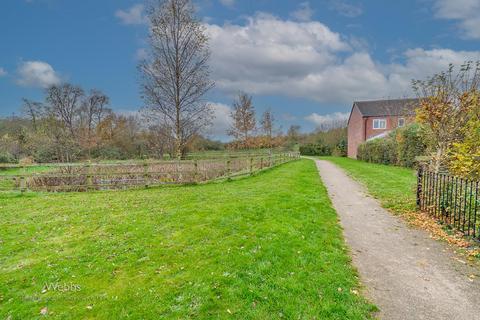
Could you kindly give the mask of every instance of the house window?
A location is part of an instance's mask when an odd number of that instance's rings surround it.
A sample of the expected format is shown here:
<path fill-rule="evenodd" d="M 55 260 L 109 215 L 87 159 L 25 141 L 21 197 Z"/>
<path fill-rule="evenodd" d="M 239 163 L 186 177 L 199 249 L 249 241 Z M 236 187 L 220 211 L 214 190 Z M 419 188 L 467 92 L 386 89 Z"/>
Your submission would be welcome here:
<path fill-rule="evenodd" d="M 373 129 L 386 129 L 386 119 L 374 119 L 373 122 Z"/>
<path fill-rule="evenodd" d="M 405 125 L 405 118 L 399 118 L 398 121 L 398 127 L 404 127 Z"/>

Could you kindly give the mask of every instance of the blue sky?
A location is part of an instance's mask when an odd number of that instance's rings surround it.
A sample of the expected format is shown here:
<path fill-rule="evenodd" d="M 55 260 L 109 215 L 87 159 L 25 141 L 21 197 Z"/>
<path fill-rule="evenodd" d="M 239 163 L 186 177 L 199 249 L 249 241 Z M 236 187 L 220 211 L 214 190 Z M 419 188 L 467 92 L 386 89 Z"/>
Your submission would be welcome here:
<path fill-rule="evenodd" d="M 341 117 L 349 111 L 352 101 L 358 99 L 394 98 L 412 95 L 409 83 L 412 78 L 423 78 L 446 68 L 449 63 L 459 64 L 466 60 L 480 60 L 480 0 L 413 0 L 409 1 L 363 0 L 313 0 L 309 1 L 275 0 L 196 0 L 198 15 L 204 22 L 211 40 L 213 77 L 218 86 L 207 97 L 214 105 L 217 117 L 212 135 L 221 137 L 228 124 L 229 107 L 236 92 L 243 90 L 254 95 L 254 103 L 259 113 L 269 106 L 274 111 L 280 124 L 284 129 L 293 124 L 300 124 L 305 131 L 330 118 Z M 111 97 L 111 105 L 115 110 L 130 111 L 138 110 L 142 105 L 139 93 L 137 63 L 146 48 L 147 25 L 143 10 L 145 3 L 140 0 L 1 0 L 0 5 L 0 115 L 4 116 L 18 113 L 22 97 L 41 100 L 45 86 L 65 81 L 80 85 L 86 89 L 98 88 Z"/>

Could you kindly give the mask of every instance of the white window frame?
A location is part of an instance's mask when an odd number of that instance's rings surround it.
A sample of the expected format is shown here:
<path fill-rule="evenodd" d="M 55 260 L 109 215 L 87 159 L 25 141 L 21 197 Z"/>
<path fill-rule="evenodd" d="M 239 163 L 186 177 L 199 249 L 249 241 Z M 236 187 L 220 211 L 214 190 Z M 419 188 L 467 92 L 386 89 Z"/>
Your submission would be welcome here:
<path fill-rule="evenodd" d="M 383 130 L 387 128 L 387 120 L 384 118 L 379 118 L 377 119 L 373 119 L 373 121 L 372 126 L 374 130 Z M 384 125 L 381 125 L 382 124 Z"/>
<path fill-rule="evenodd" d="M 400 127 L 404 127 L 405 125 L 405 118 L 401 117 L 403 118 L 398 118 L 397 126 Z"/>

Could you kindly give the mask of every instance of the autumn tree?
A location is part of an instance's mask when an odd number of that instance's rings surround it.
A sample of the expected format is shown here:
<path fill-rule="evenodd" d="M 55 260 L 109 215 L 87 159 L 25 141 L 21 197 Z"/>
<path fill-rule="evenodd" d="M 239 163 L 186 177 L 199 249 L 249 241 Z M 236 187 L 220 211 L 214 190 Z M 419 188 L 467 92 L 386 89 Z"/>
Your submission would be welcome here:
<path fill-rule="evenodd" d="M 420 99 L 420 103 L 417 113 L 417 120 L 428 128 L 427 133 L 431 156 L 433 169 L 437 172 L 448 167 L 449 157 L 449 152 L 454 143 L 460 142 L 464 139 L 466 134 L 464 130 L 472 116 L 472 109 L 478 105 L 478 95 L 480 83 L 480 63 L 467 62 L 457 70 L 451 64 L 446 72 L 442 72 L 422 81 L 413 81 L 413 87 Z"/>
<path fill-rule="evenodd" d="M 141 93 L 146 105 L 144 111 L 150 117 L 155 118 L 159 127 L 166 128 L 166 133 L 174 138 L 176 157 L 182 156 L 189 141 L 211 123 L 212 115 L 211 108 L 202 98 L 214 85 L 210 78 L 210 73 L 208 63 L 210 56 L 207 36 L 203 24 L 195 17 L 193 3 L 189 0 L 161 0 L 149 9 L 150 33 L 149 40 L 150 46 L 149 57 L 140 63 L 139 67 L 142 77 Z"/>
<path fill-rule="evenodd" d="M 233 104 L 233 110 L 231 113 L 231 117 L 233 122 L 230 128 L 227 133 L 235 139 L 242 142 L 244 148 L 247 148 L 249 139 L 252 136 L 256 126 L 255 110 L 252 101 L 252 97 L 245 93 L 239 93 L 237 98 Z"/>

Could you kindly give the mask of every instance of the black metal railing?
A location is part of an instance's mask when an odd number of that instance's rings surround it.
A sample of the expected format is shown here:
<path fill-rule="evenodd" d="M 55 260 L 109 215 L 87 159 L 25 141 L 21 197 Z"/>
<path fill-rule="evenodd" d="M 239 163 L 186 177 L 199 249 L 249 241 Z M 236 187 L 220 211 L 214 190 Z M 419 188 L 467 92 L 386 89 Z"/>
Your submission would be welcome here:
<path fill-rule="evenodd" d="M 450 175 L 446 173 L 437 173 L 421 168 L 418 171 L 417 194 L 417 208 L 426 212 L 451 227 L 463 233 L 467 236 L 471 236 L 480 240 L 480 215 L 478 211 L 480 210 L 479 182 Z"/>

